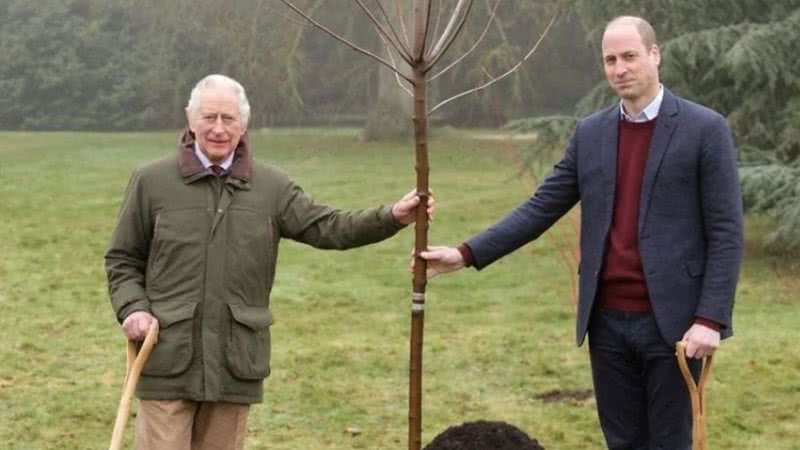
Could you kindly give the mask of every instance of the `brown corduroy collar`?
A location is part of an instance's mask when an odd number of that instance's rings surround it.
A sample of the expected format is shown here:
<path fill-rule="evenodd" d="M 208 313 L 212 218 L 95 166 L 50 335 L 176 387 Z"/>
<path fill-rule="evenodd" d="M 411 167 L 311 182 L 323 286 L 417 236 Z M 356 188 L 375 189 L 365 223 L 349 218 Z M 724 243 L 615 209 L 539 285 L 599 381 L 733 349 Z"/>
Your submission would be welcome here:
<path fill-rule="evenodd" d="M 181 174 L 186 178 L 191 177 L 207 170 L 194 153 L 195 135 L 187 126 L 182 133 L 178 147 L 178 164 Z M 248 136 L 246 132 L 242 136 L 234 152 L 234 157 L 229 176 L 240 180 L 246 182 L 250 180 L 252 172 L 252 154 L 249 148 L 248 141 Z"/>

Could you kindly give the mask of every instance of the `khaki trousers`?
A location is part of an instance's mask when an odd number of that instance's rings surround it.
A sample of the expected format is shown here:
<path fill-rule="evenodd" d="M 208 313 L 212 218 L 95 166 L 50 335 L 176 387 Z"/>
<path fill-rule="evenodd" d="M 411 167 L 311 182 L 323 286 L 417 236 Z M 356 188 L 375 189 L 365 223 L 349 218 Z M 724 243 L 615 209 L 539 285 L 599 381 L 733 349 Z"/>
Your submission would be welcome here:
<path fill-rule="evenodd" d="M 249 405 L 217 402 L 197 402 L 185 400 L 140 400 L 136 422 L 136 450 L 243 450 Z"/>

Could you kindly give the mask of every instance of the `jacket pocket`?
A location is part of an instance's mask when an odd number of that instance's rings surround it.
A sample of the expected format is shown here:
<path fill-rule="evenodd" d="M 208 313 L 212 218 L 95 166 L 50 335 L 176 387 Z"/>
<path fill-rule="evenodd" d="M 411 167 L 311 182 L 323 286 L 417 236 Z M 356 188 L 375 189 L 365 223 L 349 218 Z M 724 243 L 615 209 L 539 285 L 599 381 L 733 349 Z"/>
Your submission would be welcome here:
<path fill-rule="evenodd" d="M 166 301 L 151 303 L 152 314 L 158 319 L 160 329 L 157 343 L 143 368 L 142 373 L 149 376 L 174 376 L 185 372 L 191 364 L 193 353 L 193 318 L 197 303 L 172 302 Z"/>
<path fill-rule="evenodd" d="M 155 271 L 156 266 L 159 261 L 159 255 L 160 245 L 159 247 L 160 239 L 160 228 L 159 224 L 160 220 L 160 213 L 157 213 L 154 220 L 152 235 L 149 252 L 149 260 L 151 261 L 152 271 Z"/>
<path fill-rule="evenodd" d="M 702 276 L 704 274 L 705 266 L 705 260 L 693 260 L 695 261 L 690 261 L 686 263 L 687 270 L 690 277 L 695 278 Z"/>
<path fill-rule="evenodd" d="M 227 347 L 226 356 L 228 367 L 232 375 L 239 379 L 250 380 L 259 380 L 265 378 L 270 372 L 269 364 L 271 339 L 269 327 L 274 322 L 269 309 L 263 306 L 235 305 L 230 303 L 228 307 L 231 313 L 230 332 Z"/>

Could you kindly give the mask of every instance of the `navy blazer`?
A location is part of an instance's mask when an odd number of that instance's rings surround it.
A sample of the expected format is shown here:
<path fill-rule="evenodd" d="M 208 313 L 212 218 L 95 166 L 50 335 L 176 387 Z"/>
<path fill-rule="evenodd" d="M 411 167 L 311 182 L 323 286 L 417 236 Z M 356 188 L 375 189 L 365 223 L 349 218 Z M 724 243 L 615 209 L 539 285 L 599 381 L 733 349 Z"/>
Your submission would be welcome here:
<path fill-rule="evenodd" d="M 670 344 L 680 340 L 697 316 L 720 323 L 722 338 L 732 335 L 732 310 L 743 250 L 743 211 L 734 145 L 725 118 L 712 110 L 676 96 L 666 89 L 656 122 L 643 179 L 638 220 L 639 248 L 646 282 L 654 315 L 663 338 Z M 585 337 L 597 289 L 613 214 L 620 110 L 617 104 L 578 121 L 563 158 L 532 196 L 501 221 L 467 241 L 479 270 L 541 235 L 580 200 L 581 206 L 579 299 L 576 328 L 576 343 L 581 345 Z"/>

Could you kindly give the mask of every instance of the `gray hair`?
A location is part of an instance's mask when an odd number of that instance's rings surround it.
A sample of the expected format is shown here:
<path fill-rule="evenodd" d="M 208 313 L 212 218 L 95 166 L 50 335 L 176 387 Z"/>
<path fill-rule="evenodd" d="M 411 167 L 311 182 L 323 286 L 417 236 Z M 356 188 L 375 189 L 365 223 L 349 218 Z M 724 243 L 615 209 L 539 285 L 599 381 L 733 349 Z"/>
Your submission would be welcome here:
<path fill-rule="evenodd" d="M 205 77 L 198 82 L 192 90 L 190 96 L 186 109 L 188 114 L 193 115 L 198 112 L 200 105 L 201 95 L 204 90 L 211 88 L 220 88 L 229 90 L 237 96 L 239 105 L 239 110 L 242 122 L 246 127 L 249 122 L 250 114 L 250 105 L 246 95 L 244 87 L 237 81 L 227 76 L 219 74 L 212 74 Z"/>

